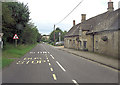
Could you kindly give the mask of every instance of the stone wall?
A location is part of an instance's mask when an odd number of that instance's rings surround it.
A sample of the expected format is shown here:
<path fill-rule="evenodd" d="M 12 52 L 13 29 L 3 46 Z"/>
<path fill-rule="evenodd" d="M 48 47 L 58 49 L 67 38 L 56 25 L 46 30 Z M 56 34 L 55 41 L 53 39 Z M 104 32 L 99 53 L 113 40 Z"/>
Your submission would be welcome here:
<path fill-rule="evenodd" d="M 88 51 L 92 51 L 92 53 L 94 48 L 94 52 L 110 56 L 117 57 L 118 57 L 118 53 L 120 56 L 119 50 L 118 50 L 120 47 L 120 42 L 118 40 L 119 37 L 120 39 L 120 33 L 118 36 L 118 32 L 120 32 L 120 31 L 108 31 L 99 33 L 94 35 L 94 38 L 93 35 L 84 35 L 86 34 L 86 30 L 81 37 L 80 35 L 79 37 L 79 41 L 77 41 L 78 36 L 76 37 L 69 37 L 65 38 L 64 42 L 64 46 L 67 48 L 75 49 L 79 50 L 83 50 L 85 49 L 84 47 L 84 43 L 82 42 L 86 41 L 87 42 L 86 45 L 86 49 L 88 49 Z M 107 40 L 105 42 L 103 39 L 104 36 L 106 38 L 107 36 Z M 93 41 L 93 37 L 94 39 L 94 44 Z M 119 47 L 118 48 L 118 43 L 119 43 Z"/>
<path fill-rule="evenodd" d="M 94 34 L 94 52 L 106 55 L 116 57 L 118 57 L 118 31 L 114 31 L 110 32 L 112 31 L 106 31 L 108 32 L 99 33 L 95 35 Z M 89 41 L 88 49 L 89 51 L 93 51 L 93 49 L 91 49 L 91 46 L 93 48 L 93 36 L 92 35 L 90 36 L 89 34 L 88 43 Z M 106 38 L 107 38 L 107 40 L 103 40 Z"/>

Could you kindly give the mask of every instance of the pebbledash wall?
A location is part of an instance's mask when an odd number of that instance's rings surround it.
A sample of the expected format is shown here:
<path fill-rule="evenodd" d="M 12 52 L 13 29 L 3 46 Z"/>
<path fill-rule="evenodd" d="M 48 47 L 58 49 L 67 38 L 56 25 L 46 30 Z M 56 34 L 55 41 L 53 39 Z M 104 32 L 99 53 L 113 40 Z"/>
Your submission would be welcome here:
<path fill-rule="evenodd" d="M 119 47 L 120 49 L 120 42 L 119 40 L 120 36 L 119 32 L 120 34 L 120 27 L 119 25 L 120 23 L 118 22 L 120 18 L 119 16 L 120 12 L 120 9 L 115 10 L 117 11 L 112 10 L 114 9 L 113 6 L 113 2 L 108 2 L 108 10 L 107 12 L 100 15 L 94 17 L 87 20 L 86 19 L 86 15 L 84 14 L 82 14 L 82 18 L 81 23 L 80 23 L 76 25 L 75 24 L 75 19 L 73 22 L 73 26 L 68 32 L 65 36 L 64 41 L 64 47 L 67 48 L 79 50 L 89 51 L 98 53 L 110 56 L 116 57 L 116 59 L 119 55 L 120 57 Z"/>

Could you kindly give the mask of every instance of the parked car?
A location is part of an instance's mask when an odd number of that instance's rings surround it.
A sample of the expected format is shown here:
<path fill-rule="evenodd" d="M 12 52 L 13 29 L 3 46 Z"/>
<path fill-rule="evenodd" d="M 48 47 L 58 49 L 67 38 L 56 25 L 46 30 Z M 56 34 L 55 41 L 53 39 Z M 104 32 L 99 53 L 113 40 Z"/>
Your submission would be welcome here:
<path fill-rule="evenodd" d="M 59 41 L 61 42 L 56 42 L 55 45 L 64 45 L 64 41 Z"/>

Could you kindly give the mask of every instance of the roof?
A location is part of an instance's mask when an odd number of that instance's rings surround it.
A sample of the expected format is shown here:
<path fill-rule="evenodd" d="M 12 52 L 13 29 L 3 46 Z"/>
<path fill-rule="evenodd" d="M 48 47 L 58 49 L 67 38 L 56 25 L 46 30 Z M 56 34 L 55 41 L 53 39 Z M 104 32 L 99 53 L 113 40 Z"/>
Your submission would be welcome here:
<path fill-rule="evenodd" d="M 65 36 L 65 37 L 72 36 L 78 36 L 79 35 L 79 31 L 80 27 L 83 31 L 88 31 L 88 35 L 89 33 L 98 32 L 109 30 L 109 31 L 112 30 L 118 30 L 119 27 L 120 30 L 120 26 L 118 27 L 118 20 L 120 20 L 120 12 L 120 8 L 116 10 L 111 12 L 108 11 L 104 13 L 91 18 L 87 20 L 72 27 Z M 120 25 L 120 21 L 119 22 Z"/>

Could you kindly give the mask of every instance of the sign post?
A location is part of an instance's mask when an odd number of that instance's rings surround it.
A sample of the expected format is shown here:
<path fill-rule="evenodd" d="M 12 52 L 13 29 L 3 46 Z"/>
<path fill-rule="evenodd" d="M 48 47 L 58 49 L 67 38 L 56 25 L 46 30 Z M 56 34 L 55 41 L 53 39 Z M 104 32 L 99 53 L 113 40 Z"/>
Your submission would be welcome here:
<path fill-rule="evenodd" d="M 15 38 L 15 45 L 17 48 L 17 39 L 19 39 L 16 33 L 13 38 L 14 40 Z"/>
<path fill-rule="evenodd" d="M 2 39 L 3 33 L 0 33 L 0 48 L 3 48 L 3 43 Z"/>

